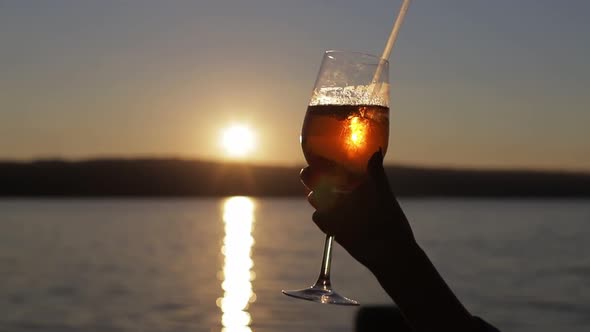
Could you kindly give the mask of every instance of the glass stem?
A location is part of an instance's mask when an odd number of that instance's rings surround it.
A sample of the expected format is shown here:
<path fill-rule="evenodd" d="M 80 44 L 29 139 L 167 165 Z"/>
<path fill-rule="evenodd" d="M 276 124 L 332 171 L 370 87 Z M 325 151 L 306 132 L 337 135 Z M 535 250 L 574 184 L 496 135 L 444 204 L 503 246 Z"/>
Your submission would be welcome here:
<path fill-rule="evenodd" d="M 331 266 L 332 250 L 333 246 L 334 236 L 327 235 L 325 241 L 323 256 L 320 273 L 317 281 L 314 287 L 321 288 L 325 290 L 331 290 L 330 272 Z"/>

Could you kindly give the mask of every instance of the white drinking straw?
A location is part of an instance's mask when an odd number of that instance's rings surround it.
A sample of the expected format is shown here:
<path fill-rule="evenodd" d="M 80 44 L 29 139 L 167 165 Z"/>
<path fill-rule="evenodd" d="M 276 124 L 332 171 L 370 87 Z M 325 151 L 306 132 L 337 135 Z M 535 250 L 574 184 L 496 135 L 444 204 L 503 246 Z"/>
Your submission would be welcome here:
<path fill-rule="evenodd" d="M 401 25 L 402 25 L 410 4 L 411 0 L 404 0 L 398 13 L 398 15 L 394 23 L 393 27 L 386 44 L 381 57 L 381 60 L 373 79 L 373 83 L 376 84 L 380 77 L 384 60 L 388 60 L 391 53 L 400 30 Z"/>

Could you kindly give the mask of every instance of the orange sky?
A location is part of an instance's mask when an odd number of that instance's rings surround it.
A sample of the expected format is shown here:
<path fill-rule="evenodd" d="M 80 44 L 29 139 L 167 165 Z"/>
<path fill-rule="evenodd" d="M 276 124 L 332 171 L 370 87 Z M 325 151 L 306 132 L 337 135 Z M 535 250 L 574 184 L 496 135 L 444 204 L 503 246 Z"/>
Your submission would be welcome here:
<path fill-rule="evenodd" d="M 335 48 L 380 53 L 399 4 L 388 1 L 344 1 L 336 8 L 324 2 L 252 0 L 246 4 L 237 0 L 203 1 L 188 4 L 184 2 L 105 1 L 90 3 L 60 2 L 3 4 L 0 13 L 0 159 L 65 158 L 156 156 L 225 159 L 220 143 L 221 131 L 232 123 L 249 124 L 256 133 L 258 145 L 248 160 L 277 164 L 304 164 L 299 144 L 299 131 L 323 50 Z M 391 60 L 391 143 L 386 162 L 434 166 L 527 168 L 590 170 L 590 107 L 589 23 L 585 16 L 590 6 L 584 1 L 564 7 L 554 1 L 500 1 L 457 5 L 416 1 L 411 8 Z"/>

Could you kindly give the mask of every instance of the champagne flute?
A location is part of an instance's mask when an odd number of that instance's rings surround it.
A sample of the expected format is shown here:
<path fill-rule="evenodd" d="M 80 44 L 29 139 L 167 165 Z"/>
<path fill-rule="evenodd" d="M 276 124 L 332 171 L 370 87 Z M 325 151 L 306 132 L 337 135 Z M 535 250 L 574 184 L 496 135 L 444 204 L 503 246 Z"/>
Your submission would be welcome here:
<path fill-rule="evenodd" d="M 364 180 L 367 164 L 371 156 L 380 149 L 384 155 L 388 147 L 389 127 L 389 104 L 388 61 L 377 56 L 357 52 L 327 51 L 324 55 L 304 121 L 301 136 L 302 149 L 309 166 L 316 172 L 320 171 L 320 175 L 314 186 L 323 186 L 337 192 L 348 192 Z M 331 257 L 334 237 L 327 234 L 319 277 L 314 285 L 306 289 L 283 291 L 287 296 L 323 303 L 346 305 L 358 305 L 358 302 L 340 295 L 332 289 L 330 278 Z"/>

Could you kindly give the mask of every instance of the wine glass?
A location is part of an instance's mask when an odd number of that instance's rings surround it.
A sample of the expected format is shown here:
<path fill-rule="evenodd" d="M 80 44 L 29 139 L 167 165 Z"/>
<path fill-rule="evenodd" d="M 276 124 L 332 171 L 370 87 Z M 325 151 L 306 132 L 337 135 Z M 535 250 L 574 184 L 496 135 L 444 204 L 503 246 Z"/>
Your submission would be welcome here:
<path fill-rule="evenodd" d="M 368 161 L 373 154 L 380 150 L 385 154 L 388 145 L 389 129 L 389 104 L 388 61 L 376 56 L 357 52 L 327 51 L 324 55 L 304 121 L 301 136 L 301 144 L 306 159 L 310 167 L 321 174 L 314 182 L 314 187 L 322 186 L 338 192 L 349 192 L 366 178 L 366 169 Z M 346 305 L 359 305 L 358 302 L 340 295 L 332 289 L 330 278 L 331 257 L 334 237 L 327 234 L 319 277 L 314 285 L 307 289 L 282 291 L 288 296 L 323 303 Z"/>

